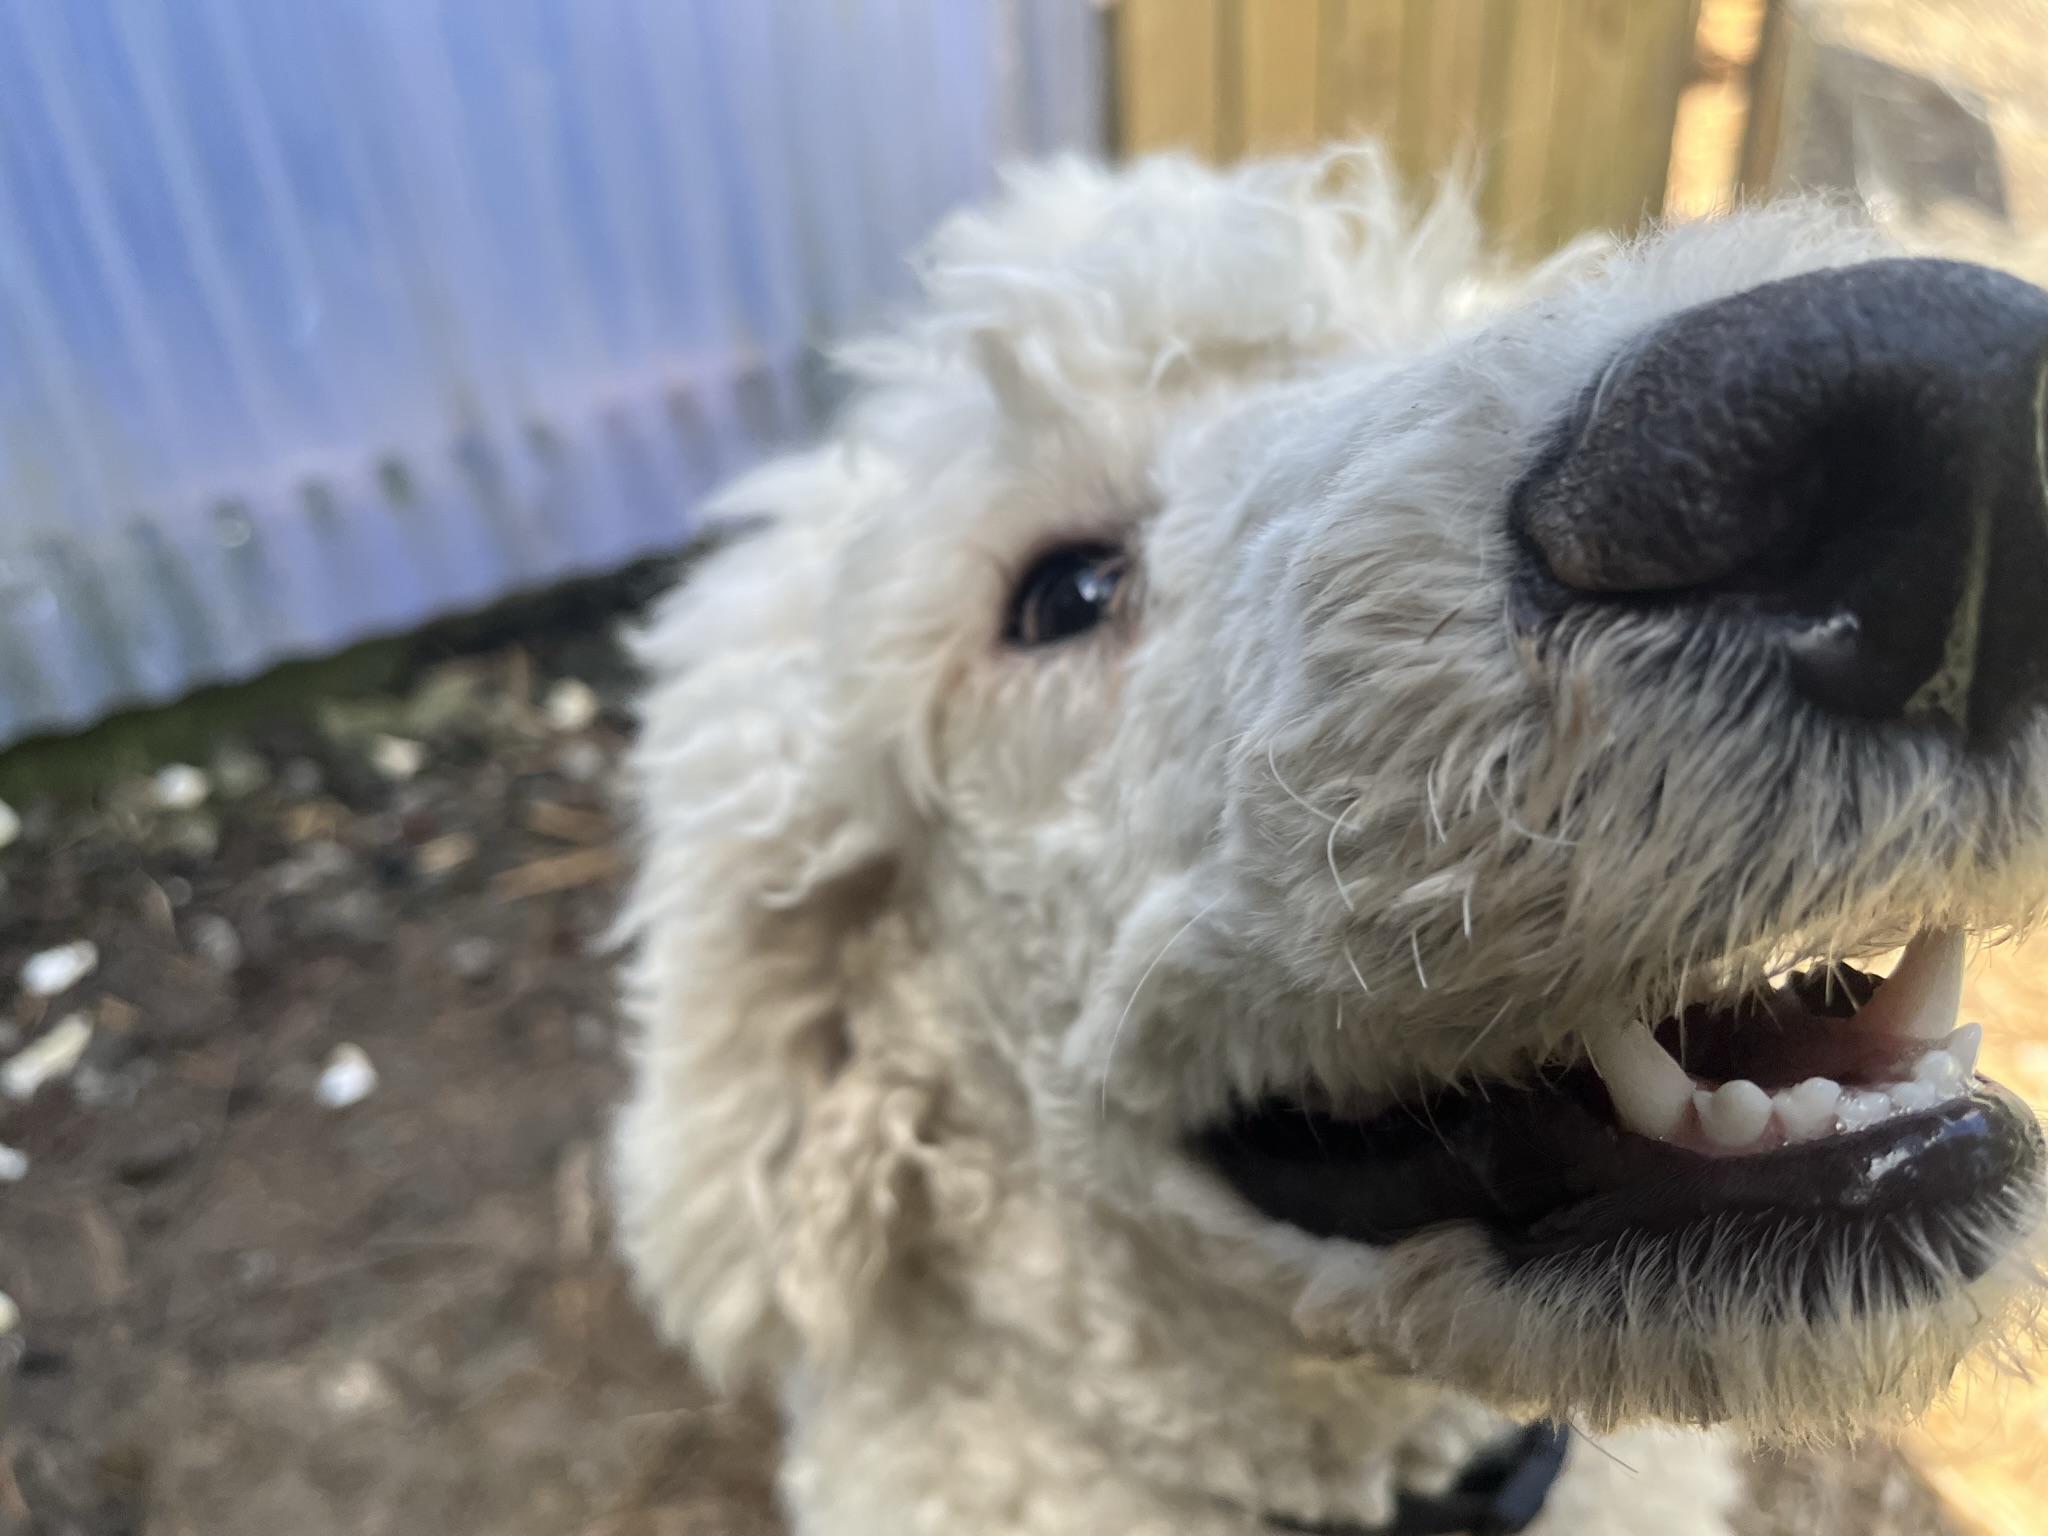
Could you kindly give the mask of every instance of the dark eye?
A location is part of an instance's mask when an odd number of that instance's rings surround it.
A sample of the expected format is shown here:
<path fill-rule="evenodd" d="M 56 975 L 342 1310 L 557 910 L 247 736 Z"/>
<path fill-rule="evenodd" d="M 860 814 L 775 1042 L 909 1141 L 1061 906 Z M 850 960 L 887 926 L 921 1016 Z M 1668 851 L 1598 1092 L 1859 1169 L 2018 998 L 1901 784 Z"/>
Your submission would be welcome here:
<path fill-rule="evenodd" d="M 1128 555 L 1116 546 L 1098 543 L 1082 543 L 1059 547 L 1042 556 L 1018 581 L 1011 596 L 1003 634 L 1006 643 L 1021 646 L 1039 646 L 1059 642 L 1087 632 L 1103 622 L 1128 571 Z"/>

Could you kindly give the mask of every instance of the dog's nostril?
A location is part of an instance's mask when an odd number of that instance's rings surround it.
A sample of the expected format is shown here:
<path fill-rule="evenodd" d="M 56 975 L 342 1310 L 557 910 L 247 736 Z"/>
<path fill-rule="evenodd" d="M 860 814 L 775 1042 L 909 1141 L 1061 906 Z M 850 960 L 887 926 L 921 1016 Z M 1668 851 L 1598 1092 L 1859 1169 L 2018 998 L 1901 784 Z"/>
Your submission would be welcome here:
<path fill-rule="evenodd" d="M 1552 611 L 1592 601 L 1748 615 L 1781 644 L 1793 682 L 1814 702 L 1838 714 L 1871 719 L 1945 717 L 1978 742 L 2000 738 L 2048 692 L 2048 506 L 2044 506 L 2044 369 L 2048 369 L 2048 293 L 2004 274 L 1960 263 L 1900 259 L 1802 275 L 1692 309 L 1647 332 L 1610 363 L 1514 494 L 1514 525 L 1534 554 L 1543 605 Z"/>

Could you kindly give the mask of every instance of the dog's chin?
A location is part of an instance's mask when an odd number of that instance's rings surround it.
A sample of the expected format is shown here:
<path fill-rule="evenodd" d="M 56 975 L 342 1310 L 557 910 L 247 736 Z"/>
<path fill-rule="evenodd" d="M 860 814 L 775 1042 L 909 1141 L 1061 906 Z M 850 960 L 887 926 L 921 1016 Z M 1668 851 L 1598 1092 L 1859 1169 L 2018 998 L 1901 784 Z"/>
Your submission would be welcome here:
<path fill-rule="evenodd" d="M 1400 1280 L 1370 1329 L 1415 1368 L 1505 1400 L 1608 1424 L 1644 1417 L 1736 1424 L 1763 1437 L 1848 1433 L 1918 1409 L 2029 1286 L 2024 1249 L 2043 1212 L 2044 1142 L 2032 1115 L 2014 1095 L 1975 1072 L 1976 1028 L 1955 1029 L 1962 936 L 1925 934 L 1884 982 L 1844 967 L 1802 974 L 1755 994 L 1607 1036 L 1516 1081 L 1458 1084 L 1395 1102 L 1348 1103 L 1321 1084 L 1245 1107 L 1194 1136 L 1194 1152 L 1265 1218 L 1337 1248 L 1363 1244 L 1383 1254 Z"/>

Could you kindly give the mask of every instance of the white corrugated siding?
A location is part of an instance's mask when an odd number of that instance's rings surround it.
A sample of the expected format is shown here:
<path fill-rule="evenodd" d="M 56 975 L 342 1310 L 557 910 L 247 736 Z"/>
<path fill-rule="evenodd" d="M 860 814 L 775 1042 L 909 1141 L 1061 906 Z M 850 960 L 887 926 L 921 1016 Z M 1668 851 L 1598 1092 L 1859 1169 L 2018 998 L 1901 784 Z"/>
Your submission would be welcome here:
<path fill-rule="evenodd" d="M 815 422 L 816 349 L 906 290 L 905 252 L 945 209 L 985 191 L 1002 155 L 1095 145 L 1100 101 L 1097 16 L 1081 0 L 0 0 L 0 740 L 84 723 L 119 705 L 152 700 L 680 543 L 702 490 Z"/>

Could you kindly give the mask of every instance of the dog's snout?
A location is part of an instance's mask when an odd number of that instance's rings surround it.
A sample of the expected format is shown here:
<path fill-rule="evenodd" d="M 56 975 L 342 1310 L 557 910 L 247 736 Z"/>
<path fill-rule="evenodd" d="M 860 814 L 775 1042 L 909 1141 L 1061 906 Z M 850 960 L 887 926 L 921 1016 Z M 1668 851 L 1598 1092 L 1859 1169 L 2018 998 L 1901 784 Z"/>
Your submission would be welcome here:
<path fill-rule="evenodd" d="M 1613 359 L 1515 493 L 1512 518 L 1533 554 L 1546 609 L 1615 602 L 1742 615 L 1778 637 L 1799 690 L 1832 713 L 1866 719 L 1947 718 L 1978 744 L 2003 739 L 2048 693 L 2048 484 L 2044 474 L 2044 369 L 2048 369 L 2048 294 L 2013 277 L 1964 263 L 1897 259 L 1820 272 L 1765 285 L 1685 312 L 1647 332 Z"/>

